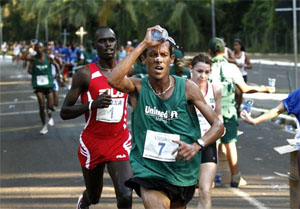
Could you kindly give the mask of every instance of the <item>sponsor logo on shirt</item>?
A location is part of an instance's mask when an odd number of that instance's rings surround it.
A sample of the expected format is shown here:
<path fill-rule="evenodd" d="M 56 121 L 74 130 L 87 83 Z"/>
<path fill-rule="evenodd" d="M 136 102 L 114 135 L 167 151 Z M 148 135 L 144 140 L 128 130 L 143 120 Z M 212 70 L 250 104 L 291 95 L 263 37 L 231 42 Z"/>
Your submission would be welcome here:
<path fill-rule="evenodd" d="M 155 108 L 154 106 L 153 108 L 147 105 L 146 104 L 145 110 L 145 114 L 156 118 L 154 119 L 157 121 L 161 121 L 165 123 L 169 123 L 170 121 L 178 118 L 178 112 L 176 111 L 169 111 L 171 110 L 161 111 Z"/>
<path fill-rule="evenodd" d="M 126 155 L 124 154 L 122 155 L 117 155 L 116 158 L 126 158 Z"/>
<path fill-rule="evenodd" d="M 104 92 L 108 91 L 108 95 L 109 95 L 113 98 L 119 98 L 124 96 L 124 93 L 122 92 L 120 92 L 112 88 L 109 89 L 109 88 L 105 89 L 99 89 L 99 95 L 103 94 Z"/>
<path fill-rule="evenodd" d="M 44 70 L 48 68 L 48 65 L 36 65 L 36 69 L 37 68 L 40 70 Z"/>

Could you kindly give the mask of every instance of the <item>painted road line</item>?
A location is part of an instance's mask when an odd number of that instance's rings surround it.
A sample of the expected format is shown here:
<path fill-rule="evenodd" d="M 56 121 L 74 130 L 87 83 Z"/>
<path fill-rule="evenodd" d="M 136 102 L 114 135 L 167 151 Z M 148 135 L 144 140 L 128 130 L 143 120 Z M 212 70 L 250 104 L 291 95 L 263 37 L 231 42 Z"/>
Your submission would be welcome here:
<path fill-rule="evenodd" d="M 16 127 L 1 127 L 0 132 L 0 133 L 9 132 L 21 131 L 34 129 L 41 128 L 41 124 L 37 125 L 28 126 Z M 55 128 L 69 128 L 80 127 L 84 127 L 85 124 L 86 126 L 86 123 L 55 123 Z M 131 123 L 130 121 L 126 123 L 128 126 L 132 124 Z"/>
<path fill-rule="evenodd" d="M 35 100 L 30 100 L 16 101 L 2 102 L 0 102 L 0 105 L 4 105 L 17 104 L 21 104 L 32 103 L 36 103 L 37 100 L 35 96 Z"/>
<path fill-rule="evenodd" d="M 0 131 L 0 133 L 9 132 L 21 131 L 34 129 L 41 128 L 41 124 L 39 125 L 28 126 L 18 127 L 8 127 L 4 128 L 2 127 Z M 58 128 L 69 128 L 78 127 L 82 127 L 86 124 L 84 123 L 71 123 L 57 124 L 56 122 L 55 127 Z"/>
<path fill-rule="evenodd" d="M 30 114 L 39 113 L 39 110 L 30 110 L 32 111 L 27 111 L 13 112 L 0 113 L 0 116 L 10 116 L 15 115 L 26 114 Z M 61 110 L 56 110 L 59 111 Z"/>
<path fill-rule="evenodd" d="M 26 84 L 31 84 L 31 81 L 6 81 L 4 82 L 0 82 L 0 85 L 11 85 Z"/>
<path fill-rule="evenodd" d="M 256 208 L 259 209 L 269 209 L 269 208 L 264 206 L 264 204 L 257 200 L 241 190 L 236 188 L 229 188 L 229 190 L 230 190 L 235 194 L 239 196 L 247 201 Z"/>
<path fill-rule="evenodd" d="M 20 94 L 29 93 L 33 93 L 33 88 L 32 90 L 18 91 L 10 91 L 0 92 L 1 96 L 3 94 Z"/>

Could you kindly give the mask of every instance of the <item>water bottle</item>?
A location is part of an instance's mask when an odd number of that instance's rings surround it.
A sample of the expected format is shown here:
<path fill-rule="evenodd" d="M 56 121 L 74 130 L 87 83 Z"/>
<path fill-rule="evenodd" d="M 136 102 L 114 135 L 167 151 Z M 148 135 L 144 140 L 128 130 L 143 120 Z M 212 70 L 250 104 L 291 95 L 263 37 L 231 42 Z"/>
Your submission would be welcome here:
<path fill-rule="evenodd" d="M 168 34 L 167 30 L 163 29 L 162 28 L 162 32 L 159 31 L 155 29 L 154 28 L 151 32 L 152 38 L 152 40 L 158 41 L 162 41 L 160 40 L 164 39 L 166 40 L 168 36 Z"/>
<path fill-rule="evenodd" d="M 285 128 L 285 130 L 289 131 L 293 131 L 293 126 L 291 125 L 286 125 Z"/>
<path fill-rule="evenodd" d="M 220 174 L 219 176 L 218 173 L 215 177 L 215 187 L 220 187 L 222 185 L 221 180 L 222 182 L 222 178 Z"/>
<path fill-rule="evenodd" d="M 15 107 L 15 105 L 11 104 L 10 106 L 9 104 L 9 109 L 14 109 Z"/>
<path fill-rule="evenodd" d="M 246 110 L 249 114 L 251 111 L 251 109 L 253 104 L 253 100 L 246 100 L 244 103 L 243 110 Z"/>

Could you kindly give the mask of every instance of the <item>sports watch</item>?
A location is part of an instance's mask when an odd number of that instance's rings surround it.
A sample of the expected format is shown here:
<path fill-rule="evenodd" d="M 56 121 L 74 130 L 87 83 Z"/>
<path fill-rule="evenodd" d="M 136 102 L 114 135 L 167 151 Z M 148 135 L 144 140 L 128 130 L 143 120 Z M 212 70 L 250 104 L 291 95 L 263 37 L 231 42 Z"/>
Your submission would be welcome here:
<path fill-rule="evenodd" d="M 205 143 L 202 139 L 198 139 L 197 142 L 197 143 L 201 148 L 201 150 L 204 149 Z"/>

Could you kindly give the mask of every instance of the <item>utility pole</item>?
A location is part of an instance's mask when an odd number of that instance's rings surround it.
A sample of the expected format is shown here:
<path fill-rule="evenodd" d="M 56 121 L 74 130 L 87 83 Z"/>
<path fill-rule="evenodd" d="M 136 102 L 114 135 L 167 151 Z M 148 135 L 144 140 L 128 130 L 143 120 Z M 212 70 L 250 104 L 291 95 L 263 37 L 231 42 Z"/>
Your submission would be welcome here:
<path fill-rule="evenodd" d="M 296 8 L 296 0 L 293 0 L 293 8 L 276 8 L 275 11 L 280 12 L 288 12 L 292 11 L 293 13 L 293 33 L 294 51 L 294 64 L 295 82 L 295 86 L 294 90 L 297 90 L 295 89 L 299 88 L 298 77 L 298 71 L 297 67 L 298 57 L 298 52 L 297 35 L 297 20 L 296 11 L 300 11 L 300 8 Z"/>
<path fill-rule="evenodd" d="M 48 17 L 46 17 L 45 22 L 45 41 L 48 42 Z"/>
<path fill-rule="evenodd" d="M 211 0 L 211 12 L 212 20 L 211 18 L 212 24 L 212 38 L 216 37 L 216 33 L 215 22 L 215 0 Z"/>
<path fill-rule="evenodd" d="M 69 34 L 65 28 L 63 33 L 60 34 L 64 36 L 63 42 L 64 46 L 66 46 L 67 38 L 68 35 L 70 35 L 70 32 Z"/>
<path fill-rule="evenodd" d="M 2 46 L 3 40 L 3 34 L 2 27 L 3 29 L 2 16 L 2 11 L 1 2 L 0 4 L 0 43 L 1 45 L 0 46 Z"/>

